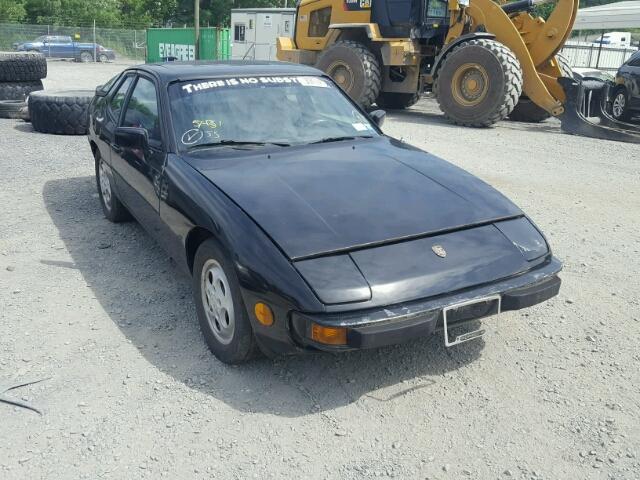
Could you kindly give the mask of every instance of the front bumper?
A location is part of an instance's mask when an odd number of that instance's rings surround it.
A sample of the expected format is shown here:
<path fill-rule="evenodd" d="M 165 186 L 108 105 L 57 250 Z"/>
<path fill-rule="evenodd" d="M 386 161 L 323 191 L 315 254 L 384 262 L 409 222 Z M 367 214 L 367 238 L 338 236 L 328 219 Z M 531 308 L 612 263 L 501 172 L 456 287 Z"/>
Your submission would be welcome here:
<path fill-rule="evenodd" d="M 451 294 L 429 299 L 415 301 L 378 309 L 340 314 L 316 314 L 294 313 L 291 319 L 291 333 L 294 341 L 303 348 L 327 351 L 338 351 L 386 346 L 433 334 L 443 327 L 443 308 L 473 300 L 497 295 L 501 296 L 501 311 L 518 310 L 543 302 L 557 295 L 562 281 L 557 275 L 562 267 L 559 260 L 552 258 L 547 262 L 534 270 L 509 279 Z M 339 346 L 326 345 L 311 340 L 311 327 L 313 323 L 327 327 L 343 327 L 347 329 L 347 344 Z M 464 322 L 485 316 L 480 313 L 474 318 L 465 318 Z"/>

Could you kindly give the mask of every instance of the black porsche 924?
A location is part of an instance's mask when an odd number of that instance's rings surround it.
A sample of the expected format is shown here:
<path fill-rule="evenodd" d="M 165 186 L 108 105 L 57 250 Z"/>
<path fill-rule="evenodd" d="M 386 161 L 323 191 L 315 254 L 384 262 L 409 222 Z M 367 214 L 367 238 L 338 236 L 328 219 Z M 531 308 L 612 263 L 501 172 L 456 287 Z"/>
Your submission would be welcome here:
<path fill-rule="evenodd" d="M 546 239 L 522 211 L 488 184 L 443 160 L 380 132 L 384 112 L 363 113 L 324 73 L 304 65 L 228 62 L 211 64 L 175 63 L 131 67 L 97 90 L 90 109 L 89 141 L 94 155 L 98 191 L 105 216 L 115 223 L 135 217 L 191 278 L 200 326 L 210 350 L 223 362 L 236 363 L 247 360 L 258 349 L 269 355 L 379 347 L 437 333 L 448 347 L 481 336 L 475 320 L 505 311 L 525 308 L 553 297 L 559 292 L 561 263 L 553 256 Z M 458 336 L 454 329 L 473 325 Z"/>

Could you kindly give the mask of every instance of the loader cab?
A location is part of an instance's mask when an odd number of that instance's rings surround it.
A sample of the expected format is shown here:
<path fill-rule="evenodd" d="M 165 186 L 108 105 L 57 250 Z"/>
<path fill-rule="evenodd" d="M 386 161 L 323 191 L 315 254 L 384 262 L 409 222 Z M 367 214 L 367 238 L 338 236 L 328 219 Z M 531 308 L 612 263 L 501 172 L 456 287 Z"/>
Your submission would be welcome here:
<path fill-rule="evenodd" d="M 409 38 L 426 39 L 445 34 L 449 23 L 448 4 L 447 0 L 372 0 L 372 7 L 371 21 L 379 26 L 382 35 L 387 38 Z"/>

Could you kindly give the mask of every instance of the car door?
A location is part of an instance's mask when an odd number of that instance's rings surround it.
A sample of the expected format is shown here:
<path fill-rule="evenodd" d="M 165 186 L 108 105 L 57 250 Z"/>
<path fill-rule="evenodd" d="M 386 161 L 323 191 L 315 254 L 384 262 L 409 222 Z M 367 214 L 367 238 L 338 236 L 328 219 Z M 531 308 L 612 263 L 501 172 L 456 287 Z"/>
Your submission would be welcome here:
<path fill-rule="evenodd" d="M 39 49 L 39 51 L 45 55 L 47 57 L 51 57 L 52 55 L 52 47 L 54 43 L 54 38 L 56 37 L 50 36 L 44 36 L 46 37 L 42 37 L 42 45 Z"/>
<path fill-rule="evenodd" d="M 69 37 L 54 36 L 56 37 L 50 37 L 50 42 L 48 46 L 49 48 L 50 56 L 54 58 L 63 58 L 65 55 L 65 38 Z"/>
<path fill-rule="evenodd" d="M 161 229 L 159 216 L 160 188 L 166 157 L 159 111 L 158 89 L 153 79 L 144 75 L 139 75 L 127 99 L 119 123 L 121 127 L 143 128 L 148 134 L 148 146 L 144 148 L 134 148 L 118 145 L 116 140 L 112 143 L 111 164 L 120 198 L 134 216 L 153 234 L 157 237 Z"/>
<path fill-rule="evenodd" d="M 93 104 L 90 110 L 90 127 L 96 135 L 93 138 L 97 146 L 101 157 L 110 165 L 110 151 L 115 129 L 119 118 L 114 115 L 113 110 L 113 100 L 118 93 L 125 98 L 128 88 L 132 85 L 133 75 L 119 74 L 102 86 L 102 90 L 108 92 L 105 97 L 95 96 L 93 100 Z M 131 77 L 128 82 L 126 77 Z M 124 98 L 122 98 L 122 104 L 124 102 Z M 122 87 L 124 83 L 124 90 Z"/>
<path fill-rule="evenodd" d="M 627 80 L 630 99 L 630 107 L 636 110 L 640 109 L 640 54 L 636 53 L 629 62 L 627 66 Z"/>

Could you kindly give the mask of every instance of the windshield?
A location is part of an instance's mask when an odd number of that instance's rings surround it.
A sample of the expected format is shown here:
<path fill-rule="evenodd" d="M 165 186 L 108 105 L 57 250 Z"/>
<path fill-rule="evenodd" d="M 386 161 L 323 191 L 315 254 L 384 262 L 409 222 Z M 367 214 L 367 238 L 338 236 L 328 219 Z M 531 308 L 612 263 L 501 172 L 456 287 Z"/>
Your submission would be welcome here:
<path fill-rule="evenodd" d="M 266 77 L 240 77 L 213 79 L 174 83 L 170 89 L 172 123 L 179 148 L 183 150 L 211 144 L 228 145 L 236 143 L 275 144 L 288 145 L 337 140 L 345 138 L 379 136 L 370 121 L 347 100 L 342 92 L 329 81 L 320 77 L 308 76 L 270 76 Z"/>

